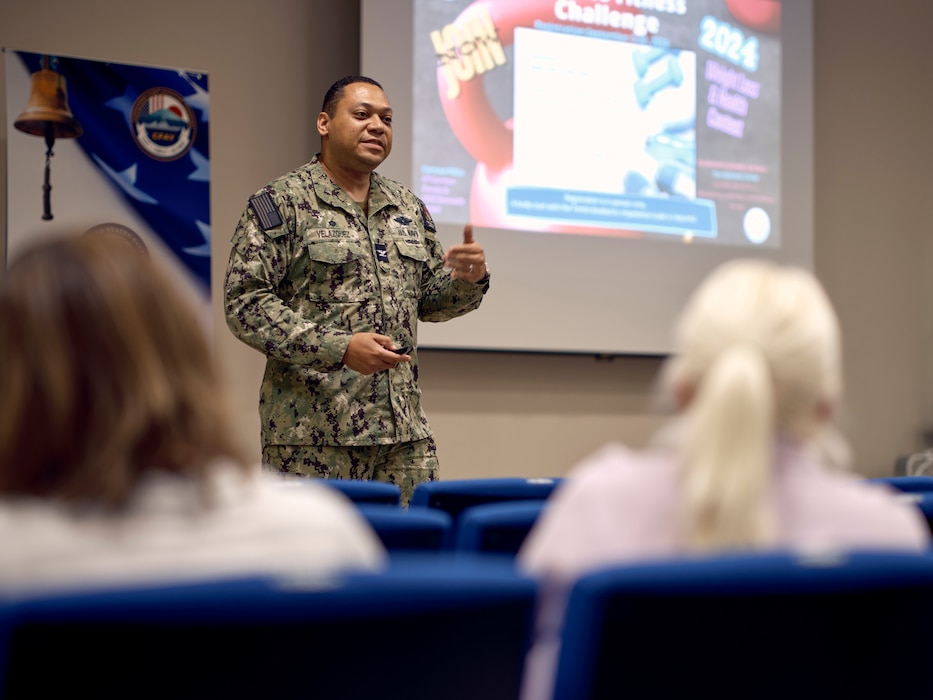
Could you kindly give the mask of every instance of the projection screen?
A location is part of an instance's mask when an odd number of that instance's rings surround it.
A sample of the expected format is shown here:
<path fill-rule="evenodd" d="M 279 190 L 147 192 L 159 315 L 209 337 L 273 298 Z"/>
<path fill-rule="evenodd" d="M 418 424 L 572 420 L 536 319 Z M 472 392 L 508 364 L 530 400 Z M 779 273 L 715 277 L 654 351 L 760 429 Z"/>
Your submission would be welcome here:
<path fill-rule="evenodd" d="M 813 241 L 812 106 L 812 1 L 753 0 L 362 0 L 361 71 L 383 84 L 394 110 L 394 147 L 380 172 L 409 186 L 427 203 L 445 248 L 462 240 L 463 224 L 473 222 L 476 240 L 484 246 L 492 276 L 490 291 L 479 310 L 453 322 L 419 325 L 419 347 L 619 355 L 669 353 L 671 326 L 688 295 L 711 269 L 731 257 L 765 258 L 811 268 Z"/>

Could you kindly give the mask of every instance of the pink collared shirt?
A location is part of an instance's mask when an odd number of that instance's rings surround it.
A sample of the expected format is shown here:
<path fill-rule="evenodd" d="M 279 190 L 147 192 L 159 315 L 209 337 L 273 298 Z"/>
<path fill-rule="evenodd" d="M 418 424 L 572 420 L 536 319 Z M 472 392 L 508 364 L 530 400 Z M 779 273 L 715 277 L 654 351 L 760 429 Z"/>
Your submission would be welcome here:
<path fill-rule="evenodd" d="M 537 641 L 528 658 L 523 700 L 549 697 L 559 647 L 557 642 L 567 589 L 579 575 L 605 566 L 688 555 L 681 520 L 680 466 L 670 452 L 630 450 L 619 444 L 607 445 L 573 469 L 553 496 L 518 554 L 520 569 L 544 579 L 545 585 L 537 626 Z M 778 534 L 776 548 L 813 553 L 826 553 L 858 549 L 892 549 L 920 551 L 930 549 L 930 530 L 918 509 L 884 485 L 866 483 L 858 477 L 825 466 L 799 448 L 783 444 L 775 450 L 773 476 L 769 496 L 776 515 Z"/>

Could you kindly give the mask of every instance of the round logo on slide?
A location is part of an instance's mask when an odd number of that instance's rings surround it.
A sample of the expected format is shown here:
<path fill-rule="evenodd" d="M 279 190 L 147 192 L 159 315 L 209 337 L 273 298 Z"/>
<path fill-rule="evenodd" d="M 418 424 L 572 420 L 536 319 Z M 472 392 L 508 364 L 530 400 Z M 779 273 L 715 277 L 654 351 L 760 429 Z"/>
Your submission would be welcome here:
<path fill-rule="evenodd" d="M 746 212 L 743 218 L 743 230 L 746 237 L 751 243 L 758 244 L 764 243 L 769 238 L 771 231 L 771 223 L 770 218 L 766 211 L 759 207 L 753 207 Z"/>

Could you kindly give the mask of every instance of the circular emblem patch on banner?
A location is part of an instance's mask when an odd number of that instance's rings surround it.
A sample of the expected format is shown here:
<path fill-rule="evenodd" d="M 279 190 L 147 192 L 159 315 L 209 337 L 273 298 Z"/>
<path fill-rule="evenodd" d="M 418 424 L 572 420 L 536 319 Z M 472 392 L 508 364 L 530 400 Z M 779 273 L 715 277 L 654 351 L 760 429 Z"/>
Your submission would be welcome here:
<path fill-rule="evenodd" d="M 158 87 L 145 90 L 134 103 L 131 115 L 134 139 L 139 147 L 150 156 L 158 160 L 169 161 L 182 157 L 190 148 L 194 141 L 196 130 L 196 119 L 193 111 L 187 104 L 179 93 L 167 88 Z"/>

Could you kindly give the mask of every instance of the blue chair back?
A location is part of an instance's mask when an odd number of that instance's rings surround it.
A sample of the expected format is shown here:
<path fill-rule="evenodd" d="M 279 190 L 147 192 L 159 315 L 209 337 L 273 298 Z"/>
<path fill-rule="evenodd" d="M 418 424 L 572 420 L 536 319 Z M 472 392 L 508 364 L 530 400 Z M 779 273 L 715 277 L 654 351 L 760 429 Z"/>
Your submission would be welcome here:
<path fill-rule="evenodd" d="M 282 581 L 254 578 L 183 585 L 112 590 L 39 597 L 0 605 L 0 636 L 4 643 L 2 690 L 7 700 L 23 697 L 165 698 L 248 697 L 370 698 L 515 700 L 530 632 L 537 583 L 507 567 L 474 561 L 467 567 L 438 557 L 393 562 L 386 572 Z"/>
<path fill-rule="evenodd" d="M 554 699 L 705 697 L 773 699 L 838 697 L 915 699 L 933 697 L 933 674 L 929 674 L 929 631 L 933 626 L 933 558 L 925 555 L 859 553 L 843 557 L 808 560 L 784 554 L 719 557 L 609 569 L 580 578 L 569 597 Z"/>
<path fill-rule="evenodd" d="M 455 529 L 457 519 L 466 508 L 482 504 L 506 501 L 529 500 L 543 500 L 548 498 L 563 481 L 563 477 L 549 478 L 525 478 L 502 477 L 455 480 L 443 480 L 422 483 L 415 487 L 410 502 L 410 508 L 424 507 L 442 510 L 450 514 L 454 521 Z"/>
<path fill-rule="evenodd" d="M 375 531 L 390 554 L 415 551 L 439 551 L 450 548 L 452 533 L 452 519 L 446 512 L 428 509 L 404 509 L 391 505 L 375 503 L 361 503 L 356 507 Z"/>
<path fill-rule="evenodd" d="M 867 482 L 885 484 L 899 491 L 907 493 L 911 493 L 933 491 L 933 476 L 893 476 L 889 477 L 878 477 L 866 479 Z"/>
<path fill-rule="evenodd" d="M 340 479 L 325 479 L 321 482 L 340 491 L 352 501 L 358 503 L 378 503 L 399 506 L 401 495 L 400 488 L 396 485 L 385 482 L 362 480 Z"/>
<path fill-rule="evenodd" d="M 466 509 L 460 515 L 456 534 L 455 549 L 460 552 L 473 553 L 501 554 L 515 557 L 531 529 L 546 506 L 546 500 L 529 500 L 527 501 L 508 501 L 478 505 Z"/>

